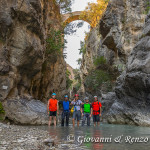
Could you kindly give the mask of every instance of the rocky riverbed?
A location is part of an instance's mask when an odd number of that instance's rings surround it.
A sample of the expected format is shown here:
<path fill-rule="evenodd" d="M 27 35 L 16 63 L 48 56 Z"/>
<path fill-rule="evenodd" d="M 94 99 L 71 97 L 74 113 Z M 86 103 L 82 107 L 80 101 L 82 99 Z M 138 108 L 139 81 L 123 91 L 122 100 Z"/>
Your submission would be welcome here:
<path fill-rule="evenodd" d="M 71 149 L 76 149 L 76 145 L 72 142 L 70 141 L 66 141 L 62 139 L 61 140 L 61 141 L 57 139 L 57 136 L 52 138 L 49 132 L 35 127 L 20 126 L 14 125 L 8 125 L 1 123 L 0 124 L 0 150 L 39 150 L 62 149 L 68 149 L 73 148 Z M 80 149 L 82 149 L 81 147 Z"/>

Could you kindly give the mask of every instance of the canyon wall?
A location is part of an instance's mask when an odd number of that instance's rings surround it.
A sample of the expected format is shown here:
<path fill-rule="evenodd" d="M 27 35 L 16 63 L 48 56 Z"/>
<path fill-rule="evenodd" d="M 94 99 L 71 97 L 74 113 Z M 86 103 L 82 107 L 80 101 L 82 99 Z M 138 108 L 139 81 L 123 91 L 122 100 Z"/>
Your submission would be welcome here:
<path fill-rule="evenodd" d="M 27 108 L 28 100 L 34 99 L 38 99 L 46 103 L 52 92 L 56 92 L 58 98 L 65 94 L 66 86 L 66 79 L 65 75 L 66 69 L 66 64 L 62 55 L 58 58 L 54 58 L 53 53 L 50 58 L 47 58 L 46 51 L 46 40 L 51 29 L 62 30 L 61 23 L 61 19 L 59 7 L 56 5 L 54 0 L 10 0 L 12 1 L 4 0 L 0 0 L 0 101 L 2 101 L 6 113 L 6 117 L 12 120 L 20 121 L 16 114 L 19 113 L 25 113 L 25 121 L 22 123 L 31 123 L 32 121 L 27 119 L 32 115 L 27 112 L 23 112 L 24 109 L 17 110 L 17 107 L 23 106 Z M 36 124 L 36 118 L 38 115 L 33 119 Z M 40 112 L 40 108 L 36 107 L 38 108 Z"/>
<path fill-rule="evenodd" d="M 100 21 L 99 25 L 96 28 L 92 29 L 88 36 L 88 40 L 86 40 L 86 51 L 84 55 L 82 60 L 81 69 L 82 87 L 83 91 L 88 91 L 85 89 L 84 82 L 85 78 L 88 74 L 90 72 L 91 68 L 94 68 L 94 59 L 103 56 L 106 60 L 108 65 L 117 67 L 119 72 L 122 72 L 125 68 L 125 67 L 128 57 L 130 54 L 137 41 L 139 41 L 140 36 L 141 36 L 145 18 L 146 15 L 144 13 L 145 2 L 141 0 L 136 0 L 132 1 L 128 0 L 111 0 L 109 3 L 105 13 Z M 105 91 L 101 90 L 102 93 L 105 93 Z"/>
<path fill-rule="evenodd" d="M 150 73 L 150 11 L 146 19 L 144 29 L 141 38 L 137 43 L 128 58 L 127 65 L 126 64 L 127 69 L 121 74 L 117 80 L 116 85 L 115 91 L 116 95 L 116 99 L 107 114 L 107 120 L 109 123 L 130 124 L 146 126 L 150 126 Z"/>
<path fill-rule="evenodd" d="M 82 72 L 81 76 L 82 80 L 82 88 L 86 95 L 96 94 L 94 93 L 89 93 L 85 86 L 85 79 L 88 75 L 91 68 L 94 68 L 94 58 L 97 57 L 102 56 L 106 59 L 106 63 L 111 66 L 117 66 L 120 75 L 117 79 L 113 88 L 111 92 L 107 93 L 101 88 L 97 94 L 102 98 L 101 100 L 103 107 L 103 120 L 104 120 L 110 123 L 129 124 L 148 126 L 150 126 L 150 113 L 149 111 L 150 101 L 149 97 L 150 93 L 150 71 L 150 60 L 149 37 L 149 21 L 150 15 L 146 17 L 145 10 L 147 6 L 147 1 L 137 0 L 132 1 L 128 0 L 111 0 L 98 26 L 94 29 L 92 29 L 86 42 L 86 52 L 83 57 L 81 68 Z"/>

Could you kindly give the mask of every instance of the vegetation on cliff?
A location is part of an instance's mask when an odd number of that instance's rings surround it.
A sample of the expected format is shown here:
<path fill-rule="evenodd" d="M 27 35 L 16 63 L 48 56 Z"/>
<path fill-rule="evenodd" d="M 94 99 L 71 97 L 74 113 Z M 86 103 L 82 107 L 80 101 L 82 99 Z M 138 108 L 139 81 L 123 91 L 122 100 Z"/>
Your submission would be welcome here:
<path fill-rule="evenodd" d="M 61 13 L 64 13 L 71 12 L 71 6 L 74 0 L 55 0 L 60 7 Z"/>
<path fill-rule="evenodd" d="M 145 14 L 149 14 L 148 13 L 150 10 L 150 1 L 148 0 L 146 2 L 145 10 Z"/>
<path fill-rule="evenodd" d="M 57 30 L 51 29 L 48 35 L 46 42 L 46 58 L 50 60 L 52 63 L 52 61 L 56 61 L 58 59 L 56 58 L 62 55 L 62 49 L 66 48 L 65 47 L 66 40 L 65 42 L 64 37 L 64 35 L 62 31 L 61 30 Z"/>
<path fill-rule="evenodd" d="M 97 0 L 97 3 L 88 3 L 88 5 L 85 10 L 81 13 L 80 18 L 84 20 L 89 20 L 91 27 L 96 27 L 97 24 L 101 18 L 107 7 L 109 0 Z"/>
<path fill-rule="evenodd" d="M 0 120 L 3 120 L 3 115 L 4 117 L 5 112 L 3 108 L 1 101 L 0 103 Z"/>
<path fill-rule="evenodd" d="M 85 41 L 80 41 L 80 46 L 81 48 L 79 50 L 79 54 L 85 54 L 86 52 L 86 46 Z"/>
<path fill-rule="evenodd" d="M 107 64 L 106 59 L 102 56 L 99 57 L 94 59 L 94 65 L 95 67 L 90 70 L 88 75 L 86 77 L 84 83 L 86 88 L 90 91 L 97 92 L 95 91 L 101 90 L 101 89 L 104 85 L 106 89 L 105 89 L 107 92 L 112 91 L 113 84 L 117 77 L 118 77 L 119 73 L 116 67 L 110 66 L 112 65 Z"/>

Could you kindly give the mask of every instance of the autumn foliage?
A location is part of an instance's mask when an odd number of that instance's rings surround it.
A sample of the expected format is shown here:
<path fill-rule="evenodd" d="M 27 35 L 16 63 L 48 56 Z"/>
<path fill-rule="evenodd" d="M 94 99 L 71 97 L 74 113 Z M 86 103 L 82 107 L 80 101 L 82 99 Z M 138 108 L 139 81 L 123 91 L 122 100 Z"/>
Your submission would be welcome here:
<path fill-rule="evenodd" d="M 96 27 L 97 24 L 101 18 L 107 7 L 108 3 L 109 0 L 97 0 L 97 3 L 88 3 L 88 5 L 85 10 L 81 13 L 80 18 L 80 19 L 84 20 L 88 20 L 88 22 L 90 22 L 91 27 Z"/>

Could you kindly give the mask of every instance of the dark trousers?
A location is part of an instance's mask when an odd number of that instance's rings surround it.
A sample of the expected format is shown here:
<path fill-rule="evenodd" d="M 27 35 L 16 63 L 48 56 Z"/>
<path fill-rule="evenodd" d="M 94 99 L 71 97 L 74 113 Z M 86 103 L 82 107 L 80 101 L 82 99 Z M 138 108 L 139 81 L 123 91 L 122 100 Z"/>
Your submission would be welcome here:
<path fill-rule="evenodd" d="M 87 117 L 87 125 L 90 126 L 90 113 L 84 113 L 82 122 L 82 126 L 84 126 L 86 119 Z"/>
<path fill-rule="evenodd" d="M 69 124 L 69 120 L 70 112 L 68 111 L 63 111 L 61 117 L 61 126 L 64 126 L 64 121 L 66 117 L 66 126 L 70 125 Z"/>

